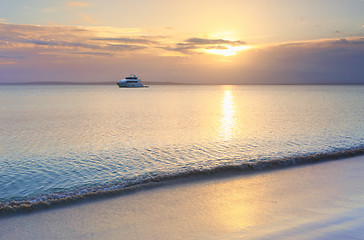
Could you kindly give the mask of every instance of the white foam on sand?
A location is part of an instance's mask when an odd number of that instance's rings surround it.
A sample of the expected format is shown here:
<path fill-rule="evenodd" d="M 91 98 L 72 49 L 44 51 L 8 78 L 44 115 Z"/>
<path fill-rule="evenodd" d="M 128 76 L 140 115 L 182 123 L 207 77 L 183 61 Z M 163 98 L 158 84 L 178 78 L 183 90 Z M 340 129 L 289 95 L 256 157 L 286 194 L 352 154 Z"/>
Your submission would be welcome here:
<path fill-rule="evenodd" d="M 218 177 L 146 190 L 118 197 L 72 205 L 60 208 L 9 217 L 0 217 L 0 239 L 363 239 L 364 231 L 364 156 L 266 172 L 260 172 L 249 175 L 229 177 Z"/>

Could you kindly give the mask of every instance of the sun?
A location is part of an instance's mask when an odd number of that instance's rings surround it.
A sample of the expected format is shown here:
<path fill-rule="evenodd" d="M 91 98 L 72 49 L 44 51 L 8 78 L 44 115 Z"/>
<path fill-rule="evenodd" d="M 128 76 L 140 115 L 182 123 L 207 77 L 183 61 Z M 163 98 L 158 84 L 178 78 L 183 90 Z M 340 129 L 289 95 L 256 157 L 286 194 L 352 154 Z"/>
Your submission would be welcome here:
<path fill-rule="evenodd" d="M 204 49 L 204 52 L 219 55 L 228 56 L 232 56 L 237 54 L 238 52 L 249 49 L 252 47 L 248 45 L 240 46 L 233 46 L 225 45 L 223 47 L 225 48 L 221 49 Z"/>

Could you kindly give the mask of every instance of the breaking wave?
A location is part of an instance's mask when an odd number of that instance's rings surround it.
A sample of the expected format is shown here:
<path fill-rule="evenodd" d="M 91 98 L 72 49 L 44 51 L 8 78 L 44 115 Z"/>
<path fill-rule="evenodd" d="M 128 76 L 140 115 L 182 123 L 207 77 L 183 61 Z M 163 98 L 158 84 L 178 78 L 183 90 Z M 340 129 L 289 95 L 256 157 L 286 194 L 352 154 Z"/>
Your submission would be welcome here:
<path fill-rule="evenodd" d="M 233 165 L 224 165 L 211 168 L 203 168 L 183 171 L 170 174 L 150 174 L 136 178 L 127 180 L 120 183 L 94 187 L 90 187 L 38 197 L 26 200 L 16 200 L 5 202 L 0 202 L 0 215 L 7 213 L 14 213 L 18 212 L 31 211 L 35 209 L 40 209 L 67 203 L 75 202 L 87 199 L 93 199 L 108 196 L 118 195 L 167 183 L 174 180 L 187 179 L 193 177 L 215 176 L 219 174 L 230 173 L 245 173 L 255 171 L 277 169 L 305 164 L 322 162 L 332 160 L 362 155 L 364 154 L 364 147 L 328 153 L 320 153 L 302 156 L 296 156 L 271 160 L 265 160 L 261 161 L 244 163 Z"/>

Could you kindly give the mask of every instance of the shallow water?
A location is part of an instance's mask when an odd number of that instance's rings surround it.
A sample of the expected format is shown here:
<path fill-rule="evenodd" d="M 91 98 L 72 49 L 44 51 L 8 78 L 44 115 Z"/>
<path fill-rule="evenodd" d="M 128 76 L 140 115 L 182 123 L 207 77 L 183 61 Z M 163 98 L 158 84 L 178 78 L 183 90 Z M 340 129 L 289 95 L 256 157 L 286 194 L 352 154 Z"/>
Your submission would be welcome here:
<path fill-rule="evenodd" d="M 24 86 L 0 86 L 0 202 L 4 203 L 11 200 L 29 200 L 36 201 L 68 195 L 97 191 L 101 188 L 121 188 L 158 176 L 167 176 L 199 170 L 207 170 L 227 166 L 232 166 L 271 161 L 288 157 L 361 149 L 364 145 L 364 86 L 165 86 L 157 85 L 141 89 L 120 89 L 116 86 L 63 86 L 28 85 Z"/>

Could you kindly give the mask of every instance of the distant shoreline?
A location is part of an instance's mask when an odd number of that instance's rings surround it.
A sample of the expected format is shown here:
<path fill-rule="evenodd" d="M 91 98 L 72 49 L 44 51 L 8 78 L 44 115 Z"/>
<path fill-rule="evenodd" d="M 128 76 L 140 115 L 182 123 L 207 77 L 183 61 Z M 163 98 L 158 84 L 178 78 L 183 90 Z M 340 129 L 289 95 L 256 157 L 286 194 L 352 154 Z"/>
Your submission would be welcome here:
<path fill-rule="evenodd" d="M 259 83 L 255 83 L 237 84 L 225 83 L 227 84 L 219 83 L 192 83 L 170 82 L 151 82 L 145 81 L 144 84 L 147 85 L 268 85 L 266 86 L 273 85 L 293 85 L 291 86 L 298 85 L 339 85 L 337 86 L 344 85 L 364 85 L 364 83 L 344 83 L 346 84 L 340 83 L 314 83 L 316 84 L 309 83 L 307 84 L 303 83 L 295 84 L 277 83 L 273 84 Z M 116 85 L 116 82 L 7 82 L 3 83 L 0 83 L 0 87 L 2 85 Z"/>
<path fill-rule="evenodd" d="M 15 82 L 13 83 L 0 83 L 0 85 L 116 85 L 116 82 Z M 145 82 L 146 85 L 196 85 L 194 84 L 174 83 L 164 82 Z"/>

